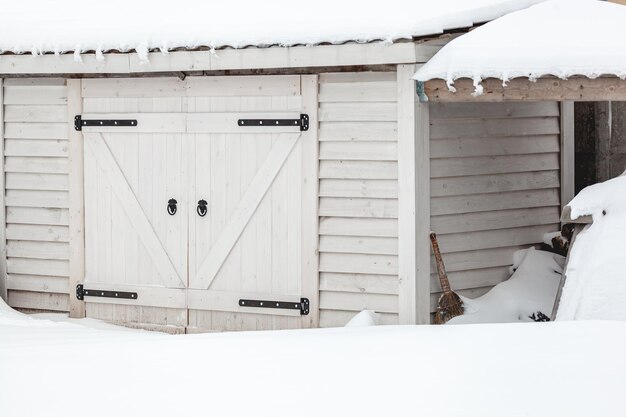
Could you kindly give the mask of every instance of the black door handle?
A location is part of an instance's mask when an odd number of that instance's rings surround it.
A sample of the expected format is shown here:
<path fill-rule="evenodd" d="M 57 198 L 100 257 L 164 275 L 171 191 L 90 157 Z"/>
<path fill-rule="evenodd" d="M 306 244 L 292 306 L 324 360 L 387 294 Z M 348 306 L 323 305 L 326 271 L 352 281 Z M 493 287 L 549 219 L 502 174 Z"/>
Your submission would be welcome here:
<path fill-rule="evenodd" d="M 206 200 L 203 199 L 198 201 L 197 210 L 197 212 L 200 217 L 204 217 L 207 213 L 208 209 L 207 208 L 207 204 L 208 204 Z"/>
<path fill-rule="evenodd" d="M 176 200 L 172 198 L 168 201 L 167 210 L 168 213 L 173 216 L 177 211 L 177 200 Z"/>

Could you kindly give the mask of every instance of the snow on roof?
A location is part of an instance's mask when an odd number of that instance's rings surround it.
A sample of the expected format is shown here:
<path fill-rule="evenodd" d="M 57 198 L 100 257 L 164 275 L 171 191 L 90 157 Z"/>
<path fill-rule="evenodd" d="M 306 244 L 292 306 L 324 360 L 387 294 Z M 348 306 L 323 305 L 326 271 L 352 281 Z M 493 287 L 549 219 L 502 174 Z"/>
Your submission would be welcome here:
<path fill-rule="evenodd" d="M 578 75 L 593 78 L 603 75 L 611 75 L 626 79 L 626 7 L 602 1 L 590 0 L 552 0 L 507 15 L 484 25 L 452 41 L 443 48 L 426 64 L 417 71 L 414 78 L 420 81 L 444 78 L 452 88 L 453 81 L 459 78 L 472 78 L 480 94 L 480 80 L 487 78 L 498 78 L 505 81 L 518 77 L 527 77 L 532 80 L 547 75 L 563 78 Z"/>
<path fill-rule="evenodd" d="M 310 3 L 300 3 L 284 0 L 265 2 L 252 0 L 224 1 L 189 0 L 182 2 L 167 0 L 109 0 L 105 2 L 91 2 L 83 0 L 25 0 L 4 2 L 0 16 L 0 52 L 38 54 L 95 51 L 98 56 L 107 51 L 137 51 L 142 58 L 151 50 L 166 51 L 179 48 L 193 49 L 200 47 L 212 48 L 281 45 L 286 46 L 349 42 L 392 41 L 442 33 L 446 30 L 470 27 L 536 3 L 543 0 L 391 0 L 373 5 L 357 1 L 320 0 Z"/>

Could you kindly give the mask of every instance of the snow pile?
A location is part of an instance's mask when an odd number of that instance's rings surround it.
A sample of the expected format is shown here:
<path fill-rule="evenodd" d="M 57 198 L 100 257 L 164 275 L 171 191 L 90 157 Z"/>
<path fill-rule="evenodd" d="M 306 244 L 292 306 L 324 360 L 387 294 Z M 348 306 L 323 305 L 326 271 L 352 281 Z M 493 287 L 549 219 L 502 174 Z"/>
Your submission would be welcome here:
<path fill-rule="evenodd" d="M 465 313 L 450 320 L 447 324 L 486 323 L 532 321 L 529 316 L 541 312 L 549 317 L 552 311 L 565 260 L 563 256 L 530 248 L 526 250 L 517 252 L 515 258 L 523 257 L 523 261 L 516 260 L 517 267 L 511 278 L 497 285 L 483 296 L 473 299 L 462 297 L 465 309 Z"/>
<path fill-rule="evenodd" d="M 0 17 L 0 50 L 5 52 L 38 54 L 51 53 L 94 51 L 102 59 L 102 53 L 111 50 L 127 51 L 136 50 L 143 59 L 149 50 L 167 51 L 178 48 L 194 48 L 202 46 L 211 48 L 257 46 L 331 43 L 381 41 L 391 42 L 396 40 L 441 33 L 449 29 L 471 27 L 476 23 L 488 21 L 536 3 L 542 0 L 389 0 L 382 5 L 351 1 L 320 0 L 306 5 L 284 0 L 277 0 L 270 3 L 250 0 L 222 1 L 191 0 L 183 2 L 172 2 L 168 0 L 135 1 L 111 0 L 104 2 L 89 2 L 82 0 L 27 0 L 3 2 Z"/>
<path fill-rule="evenodd" d="M 167 417 L 176 416 L 362 416 L 397 416 L 404 415 L 486 417 L 517 416 L 623 417 L 626 387 L 626 322 L 570 322 L 443 326 L 390 326 L 191 335 L 150 335 L 144 332 L 119 332 L 88 329 L 73 324 L 14 317 L 3 309 L 0 313 L 0 416 L 92 417 L 131 416 Z"/>
<path fill-rule="evenodd" d="M 558 320 L 605 319 L 626 320 L 626 175 L 584 188 L 569 204 L 572 219 L 591 214 L 594 222 L 587 226 L 578 235 L 572 247 L 566 274 L 566 280 L 556 318 Z"/>
<path fill-rule="evenodd" d="M 626 7 L 608 2 L 592 0 L 552 0 L 505 16 L 482 26 L 452 41 L 443 48 L 427 63 L 417 71 L 414 78 L 420 81 L 435 79 L 445 79 L 453 91 L 452 83 L 459 78 L 472 78 L 477 89 L 477 93 L 481 93 L 480 80 L 487 78 L 497 78 L 505 81 L 518 77 L 527 77 L 533 79 L 548 75 L 564 78 L 577 75 L 593 78 L 603 75 L 613 75 L 626 79 Z"/>
<path fill-rule="evenodd" d="M 344 327 L 359 327 L 374 326 L 379 325 L 380 319 L 380 314 L 375 312 L 371 310 L 363 310 L 352 318 Z"/>

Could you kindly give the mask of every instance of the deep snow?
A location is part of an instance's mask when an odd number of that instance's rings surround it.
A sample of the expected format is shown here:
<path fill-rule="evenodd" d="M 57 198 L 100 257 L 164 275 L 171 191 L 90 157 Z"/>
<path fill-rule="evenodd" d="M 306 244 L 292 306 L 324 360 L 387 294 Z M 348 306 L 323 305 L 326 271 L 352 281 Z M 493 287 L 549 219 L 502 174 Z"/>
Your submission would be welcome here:
<path fill-rule="evenodd" d="M 477 93 L 481 93 L 480 80 L 487 78 L 497 78 L 505 81 L 518 77 L 528 77 L 534 79 L 547 75 L 565 78 L 577 75 L 593 78 L 603 75 L 614 75 L 626 79 L 626 7 L 604 1 L 588 0 L 552 0 L 507 15 L 486 24 L 448 43 L 427 63 L 418 70 L 414 78 L 420 81 L 435 79 L 446 79 L 450 87 L 457 78 L 472 78 L 477 88 Z"/>
<path fill-rule="evenodd" d="M 192 416 L 386 416 L 412 415 L 435 416 L 528 416 L 609 417 L 626 415 L 626 323 L 597 321 L 446 326 L 384 326 L 172 336 L 152 333 L 93 329 L 73 324 L 31 318 L 2 307 L 0 301 L 0 416 L 147 416 L 151 417 Z"/>
<path fill-rule="evenodd" d="M 148 50 L 157 49 L 166 51 L 177 48 L 193 48 L 204 46 L 211 48 L 301 44 L 338 43 L 349 41 L 390 41 L 440 33 L 447 29 L 470 27 L 477 22 L 484 22 L 543 0 L 388 0 L 384 4 L 350 1 L 319 0 L 313 3 L 301 3 L 284 0 L 265 2 L 248 0 L 222 1 L 189 0 L 182 2 L 163 0 L 140 1 L 110 0 L 103 2 L 93 2 L 82 0 L 26 0 L 3 2 L 0 17 L 0 50 L 18 53 L 33 53 L 83 51 L 136 50 L 145 59 Z"/>

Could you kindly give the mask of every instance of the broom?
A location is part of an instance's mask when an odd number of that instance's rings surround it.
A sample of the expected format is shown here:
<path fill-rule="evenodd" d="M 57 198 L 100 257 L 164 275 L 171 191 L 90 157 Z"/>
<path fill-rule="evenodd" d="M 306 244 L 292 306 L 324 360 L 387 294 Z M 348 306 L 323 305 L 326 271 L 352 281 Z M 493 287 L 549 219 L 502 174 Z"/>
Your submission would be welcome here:
<path fill-rule="evenodd" d="M 434 324 L 444 324 L 449 320 L 464 313 L 463 302 L 457 294 L 451 290 L 449 282 L 440 251 L 435 232 L 430 231 L 430 238 L 436 262 L 440 284 L 443 292 L 438 301 L 437 309 L 435 313 L 434 320 Z"/>

